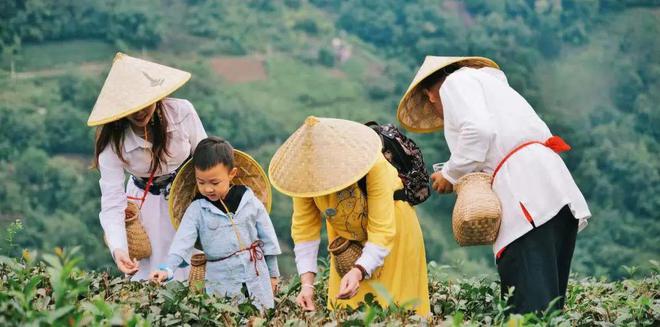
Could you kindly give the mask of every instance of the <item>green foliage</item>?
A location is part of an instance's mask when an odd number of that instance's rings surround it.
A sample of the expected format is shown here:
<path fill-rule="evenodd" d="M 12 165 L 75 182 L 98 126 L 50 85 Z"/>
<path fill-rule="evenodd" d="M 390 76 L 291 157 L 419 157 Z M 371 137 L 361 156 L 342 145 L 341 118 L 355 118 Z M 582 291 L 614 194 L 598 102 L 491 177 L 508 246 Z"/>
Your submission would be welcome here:
<path fill-rule="evenodd" d="M 549 110 L 544 118 L 580 152 L 567 153 L 567 163 L 580 187 L 589 201 L 594 218 L 592 225 L 585 230 L 576 250 L 576 265 L 582 273 L 601 275 L 609 266 L 635 265 L 648 269 L 647 260 L 656 259 L 660 249 L 660 227 L 657 223 L 657 211 L 660 205 L 657 195 L 660 176 L 660 162 L 653 157 L 659 148 L 657 129 L 660 119 L 650 108 L 650 99 L 657 98 L 657 92 L 651 91 L 657 84 L 658 75 L 651 72 L 659 69 L 660 61 L 650 53 L 660 46 L 657 40 L 648 38 L 644 32 L 659 33 L 660 19 L 644 10 L 631 10 L 629 14 L 623 14 L 610 23 L 606 30 L 591 33 L 591 45 L 582 52 L 573 54 L 560 64 L 541 66 L 540 70 L 547 72 L 538 82 L 547 86 L 549 91 L 541 97 L 540 102 L 557 108 L 555 113 Z M 609 277 L 624 277 L 623 270 L 611 269 Z M 561 116 L 575 117 L 577 121 L 567 120 Z M 599 96 L 585 97 L 585 93 Z M 563 94 L 559 98 L 552 94 Z"/>
<path fill-rule="evenodd" d="M 7 59 L 14 59 L 14 67 L 17 72 L 31 72 L 37 70 L 44 70 L 53 69 L 54 67 L 63 68 L 69 71 L 75 67 L 80 69 L 84 69 L 83 65 L 92 62 L 106 62 L 112 59 L 118 48 L 104 40 L 94 39 L 92 40 L 50 41 L 23 44 L 18 52 L 11 57 L 0 61 L 0 68 L 9 70 L 11 62 Z M 68 63 L 67 67 L 62 67 L 63 63 Z"/>
<path fill-rule="evenodd" d="M 22 222 L 18 219 L 11 223 L 10 223 L 4 231 L 0 231 L 0 237 L 2 237 L 3 243 L 0 247 L 0 254 L 9 255 L 14 254 L 17 247 L 14 240 L 17 233 L 21 231 L 23 228 Z"/>
<path fill-rule="evenodd" d="M 333 51 L 325 47 L 319 49 L 318 58 L 319 63 L 327 67 L 333 67 L 335 63 L 335 57 Z"/>
<path fill-rule="evenodd" d="M 294 30 L 295 29 L 301 30 L 311 35 L 317 35 L 319 31 L 319 27 L 315 21 L 309 18 L 307 18 L 296 22 L 294 26 Z"/>
<path fill-rule="evenodd" d="M 430 289 L 432 314 L 428 321 L 411 313 L 409 304 L 382 306 L 369 294 L 361 306 L 353 310 L 341 309 L 330 311 L 325 307 L 323 298 L 327 287 L 327 265 L 322 271 L 316 283 L 317 313 L 303 313 L 295 303 L 295 297 L 300 289 L 300 282 L 296 279 L 284 284 L 276 299 L 276 308 L 260 315 L 250 303 L 238 305 L 229 299 L 192 292 L 187 285 L 175 281 L 161 287 L 153 284 L 130 282 L 120 277 L 112 278 L 106 273 L 89 273 L 80 269 L 81 258 L 77 249 L 63 251 L 57 247 L 54 255 L 46 253 L 40 261 L 38 256 L 26 253 L 21 260 L 0 257 L 0 315 L 2 326 L 43 325 L 86 325 L 101 326 L 116 325 L 139 326 L 204 325 L 241 325 L 272 326 L 319 325 L 334 323 L 346 326 L 439 324 L 458 326 L 489 325 L 494 326 L 637 325 L 652 326 L 660 313 L 660 276 L 657 271 L 641 279 L 608 282 L 590 278 L 570 281 L 565 310 L 523 315 L 507 315 L 504 300 L 500 299 L 498 284 L 482 278 L 460 279 L 448 279 L 432 269 Z"/>
<path fill-rule="evenodd" d="M 92 153 L 94 129 L 84 126 L 115 51 L 121 50 L 193 72 L 193 79 L 174 96 L 188 99 L 195 105 L 209 134 L 226 137 L 238 148 L 252 153 L 265 168 L 276 148 L 299 126 L 307 115 L 338 117 L 360 121 L 395 122 L 394 112 L 400 98 L 424 55 L 483 55 L 495 59 L 506 73 L 509 81 L 528 100 L 555 133 L 565 138 L 575 149 L 563 157 L 587 199 L 594 217 L 587 229 L 579 235 L 573 267 L 580 274 L 618 278 L 629 277 L 623 266 L 636 267 L 635 275 L 649 273 L 649 260 L 660 260 L 660 232 L 658 223 L 660 172 L 659 150 L 660 122 L 658 83 L 660 79 L 657 2 L 596 0 L 582 1 L 428 1 L 206 1 L 49 1 L 3 1 L 0 5 L 0 47 L 4 51 L 0 63 L 0 231 L 19 219 L 24 229 L 13 238 L 15 246 L 3 252 L 15 256 L 20 248 L 48 250 L 56 246 L 82 245 L 86 255 L 84 268 L 109 269 L 114 266 L 104 245 L 98 218 L 99 206 L 98 172 L 88 169 Z M 435 196 L 416 208 L 424 231 L 427 258 L 455 268 L 446 271 L 450 277 L 488 273 L 495 276 L 490 247 L 459 248 L 452 238 L 450 218 L 454 196 Z M 231 83 L 213 70 L 212 61 L 239 54 L 262 64 L 266 75 L 249 83 Z M 274 191 L 273 221 L 285 253 L 283 273 L 294 274 L 290 234 L 291 200 Z M 410 136 L 422 147 L 427 163 L 445 161 L 450 155 L 440 133 Z M 331 40 L 335 38 L 351 46 L 352 56 L 345 62 L 336 62 Z M 466 312 L 452 316 L 458 321 L 472 319 Z"/>
<path fill-rule="evenodd" d="M 42 131 L 44 111 L 40 109 L 10 107 L 0 104 L 0 124 L 3 128 L 0 128 L 0 161 L 15 159 L 25 149 L 35 144 L 41 144 L 45 143 L 45 137 Z"/>
<path fill-rule="evenodd" d="M 108 5 L 108 16 L 106 19 L 107 26 L 101 30 L 106 39 L 117 43 L 121 48 L 125 48 L 129 46 L 148 47 L 149 48 L 157 46 L 161 40 L 161 29 L 164 22 L 162 17 L 158 16 L 158 11 L 152 9 L 159 5 L 159 1 L 149 1 L 141 3 L 143 6 L 138 6 L 128 1 L 117 1 Z"/>
<path fill-rule="evenodd" d="M 22 43 L 49 40 L 63 40 L 77 38 L 100 38 L 123 46 L 128 45 L 152 47 L 157 45 L 160 41 L 159 22 L 161 21 L 154 11 L 145 6 L 136 6 L 125 0 L 103 1 L 67 1 L 55 2 L 39 0 L 30 0 L 24 1 L 10 0 L 3 3 L 1 8 L 3 27 L 0 37 L 0 50 L 14 52 Z M 156 5 L 157 1 L 150 1 L 144 5 Z"/>
<path fill-rule="evenodd" d="M 90 139 L 93 139 L 94 129 L 80 129 L 79 126 L 86 124 L 88 113 L 94 105 L 98 91 L 100 88 L 99 82 L 85 77 L 70 75 L 65 75 L 58 80 L 59 91 L 61 99 L 61 104 L 57 107 L 53 107 L 48 110 L 46 114 L 46 129 L 49 133 L 48 151 L 52 153 L 87 154 L 94 152 L 93 145 Z"/>

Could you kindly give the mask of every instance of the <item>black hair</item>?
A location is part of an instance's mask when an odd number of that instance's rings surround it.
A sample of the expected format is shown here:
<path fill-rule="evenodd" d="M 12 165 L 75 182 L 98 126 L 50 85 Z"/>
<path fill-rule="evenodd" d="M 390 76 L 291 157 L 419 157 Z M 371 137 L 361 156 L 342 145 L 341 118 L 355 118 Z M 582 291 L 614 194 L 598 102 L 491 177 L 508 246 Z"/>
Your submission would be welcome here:
<path fill-rule="evenodd" d="M 193 154 L 193 158 L 192 159 L 194 167 L 201 170 L 207 170 L 219 164 L 223 164 L 230 169 L 234 168 L 234 150 L 231 144 L 227 141 L 221 138 L 213 136 L 210 136 L 199 142 Z"/>
<path fill-rule="evenodd" d="M 491 66 L 487 62 L 480 60 L 474 60 L 468 59 L 451 64 L 440 69 L 435 72 L 427 77 L 419 83 L 419 87 L 425 89 L 429 89 L 438 82 L 443 81 L 451 74 L 463 67 L 479 68 Z"/>
<path fill-rule="evenodd" d="M 444 79 L 452 73 L 464 66 L 460 63 L 454 63 L 436 71 L 430 75 L 420 82 L 420 86 L 424 89 L 429 89 L 435 84 L 440 81 L 444 81 Z"/>

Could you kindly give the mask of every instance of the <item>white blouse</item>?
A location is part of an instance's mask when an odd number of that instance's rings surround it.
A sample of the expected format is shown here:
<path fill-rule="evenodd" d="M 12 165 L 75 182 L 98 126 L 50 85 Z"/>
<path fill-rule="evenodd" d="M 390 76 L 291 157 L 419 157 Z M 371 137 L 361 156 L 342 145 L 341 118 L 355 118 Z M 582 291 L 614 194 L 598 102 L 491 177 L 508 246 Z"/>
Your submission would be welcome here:
<path fill-rule="evenodd" d="M 106 236 L 106 240 L 112 254 L 117 249 L 128 250 L 124 219 L 125 215 L 124 211 L 127 205 L 127 193 L 125 189 L 126 176 L 125 171 L 137 177 L 149 177 L 151 161 L 151 143 L 136 135 L 131 128 L 127 128 L 124 135 L 122 154 L 127 163 L 123 163 L 115 152 L 114 147 L 109 145 L 99 154 L 98 165 L 101 177 L 99 181 L 101 192 L 101 210 L 99 217 Z M 168 149 L 169 154 L 154 175 L 156 176 L 172 173 L 193 153 L 197 144 L 207 136 L 200 119 L 191 103 L 183 99 L 168 98 L 163 101 L 164 107 L 163 111 L 168 121 L 167 131 L 169 140 Z M 163 212 L 157 212 L 156 215 L 161 216 Z M 150 238 L 157 237 L 159 235 L 150 235 Z M 154 197 L 150 193 L 147 197 Z M 171 234 L 166 236 L 171 239 Z M 164 218 L 169 221 L 169 217 Z"/>
<path fill-rule="evenodd" d="M 442 175 L 453 184 L 465 174 L 478 171 L 492 173 L 503 158 L 518 145 L 530 141 L 545 141 L 552 136 L 549 129 L 523 97 L 510 87 L 503 72 L 494 68 L 476 69 L 465 67 L 448 76 L 440 88 L 440 95 L 444 110 L 444 135 L 451 154 L 449 161 L 443 166 Z M 493 246 L 494 254 L 534 228 L 522 212 L 522 205 L 526 208 L 537 227 L 553 218 L 563 206 L 569 205 L 574 217 L 580 220 L 580 230 L 586 226 L 587 220 L 591 215 L 585 200 L 560 156 L 550 149 L 540 144 L 533 144 L 522 149 L 509 158 L 499 171 L 494 181 L 493 188 L 500 200 L 502 207 L 502 221 L 498 237 Z"/>

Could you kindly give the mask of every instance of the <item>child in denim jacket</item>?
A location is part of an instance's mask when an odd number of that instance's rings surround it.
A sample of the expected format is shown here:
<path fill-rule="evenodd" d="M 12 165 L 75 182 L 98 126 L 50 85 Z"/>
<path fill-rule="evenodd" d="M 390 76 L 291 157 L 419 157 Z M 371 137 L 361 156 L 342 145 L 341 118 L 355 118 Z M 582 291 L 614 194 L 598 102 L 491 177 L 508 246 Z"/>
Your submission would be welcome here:
<path fill-rule="evenodd" d="M 229 142 L 216 137 L 210 137 L 200 142 L 193 155 L 193 162 L 199 195 L 195 198 L 186 211 L 176 234 L 165 263 L 160 266 L 160 270 L 151 273 L 150 279 L 161 282 L 171 279 L 175 270 L 188 264 L 198 237 L 207 257 L 206 276 L 206 293 L 234 298 L 243 303 L 249 296 L 261 310 L 274 307 L 274 295 L 280 276 L 276 256 L 281 253 L 274 227 L 264 206 L 249 187 L 241 185 L 232 185 L 232 179 L 237 175 L 237 169 L 234 165 L 234 151 Z"/>

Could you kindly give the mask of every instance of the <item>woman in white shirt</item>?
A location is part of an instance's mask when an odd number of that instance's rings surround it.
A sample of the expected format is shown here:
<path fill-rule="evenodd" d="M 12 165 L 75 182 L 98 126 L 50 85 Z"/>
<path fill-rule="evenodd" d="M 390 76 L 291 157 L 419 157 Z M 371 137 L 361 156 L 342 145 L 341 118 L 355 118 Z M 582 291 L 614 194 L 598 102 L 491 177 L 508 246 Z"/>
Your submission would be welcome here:
<path fill-rule="evenodd" d="M 201 122 L 191 103 L 185 100 L 166 97 L 190 80 L 190 73 L 119 53 L 114 58 L 113 64 L 88 121 L 88 126 L 98 126 L 95 151 L 95 163 L 100 172 L 101 204 L 100 221 L 104 230 L 106 242 L 120 271 L 133 276 L 133 280 L 147 279 L 150 271 L 157 269 L 157 265 L 164 260 L 175 233 L 169 214 L 167 201 L 170 185 L 176 171 L 192 154 L 198 142 L 207 136 Z M 138 261 L 129 257 L 125 221 L 125 211 L 128 201 L 135 202 L 140 208 L 140 219 L 151 244 L 151 257 Z M 174 277 L 179 280 L 187 279 L 187 269 L 181 269 Z M 126 184 L 125 171 L 131 176 Z"/>
<path fill-rule="evenodd" d="M 450 193 L 459 178 L 471 172 L 483 171 L 493 174 L 493 189 L 500 199 L 502 210 L 502 220 L 498 236 L 493 247 L 504 294 L 513 285 L 515 290 L 510 301 L 513 312 L 529 312 L 545 309 L 554 298 L 561 297 L 556 306 L 562 308 L 578 227 L 583 228 L 591 215 L 586 202 L 563 161 L 557 153 L 571 149 L 562 139 L 552 135 L 549 129 L 523 97 L 509 86 L 505 75 L 492 60 L 480 57 L 441 57 L 427 56 L 400 104 L 397 113 L 398 119 L 406 128 L 419 132 L 431 132 L 442 128 L 451 154 L 441 171 L 432 174 L 433 188 L 440 193 Z"/>

